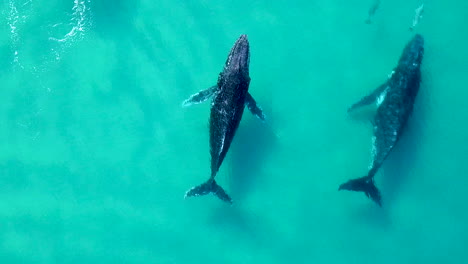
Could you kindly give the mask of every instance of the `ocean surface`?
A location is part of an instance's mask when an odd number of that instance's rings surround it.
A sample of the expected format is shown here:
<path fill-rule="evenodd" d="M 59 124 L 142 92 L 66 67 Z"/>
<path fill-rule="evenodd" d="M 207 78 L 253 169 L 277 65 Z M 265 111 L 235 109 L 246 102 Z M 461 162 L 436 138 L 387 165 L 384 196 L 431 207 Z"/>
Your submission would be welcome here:
<path fill-rule="evenodd" d="M 0 235 L 0 263 L 234 263 L 379 263 L 468 263 L 468 144 L 468 36 L 467 31 L 468 1 L 460 0 L 383 0 L 370 24 L 364 23 L 374 1 L 292 1 L 42 0 L 0 0 Z M 372 109 L 353 116 L 347 113 L 348 107 L 383 83 L 397 63 L 404 46 L 416 32 L 425 38 L 425 54 L 422 66 L 422 82 L 413 113 L 403 137 L 375 178 L 384 199 L 381 209 L 362 193 L 338 191 L 338 186 L 349 179 L 365 176 L 371 159 Z M 212 195 L 184 199 L 184 193 L 191 187 L 207 180 L 210 174 L 208 118 L 210 102 L 185 108 L 180 105 L 190 95 L 215 84 L 232 45 L 241 34 L 247 34 L 250 42 L 250 92 L 265 112 L 268 122 L 262 123 L 246 111 L 217 179 L 235 201 L 232 207 Z M 409 30 L 417 9 L 424 1 L 424 13 L 413 33 Z"/>

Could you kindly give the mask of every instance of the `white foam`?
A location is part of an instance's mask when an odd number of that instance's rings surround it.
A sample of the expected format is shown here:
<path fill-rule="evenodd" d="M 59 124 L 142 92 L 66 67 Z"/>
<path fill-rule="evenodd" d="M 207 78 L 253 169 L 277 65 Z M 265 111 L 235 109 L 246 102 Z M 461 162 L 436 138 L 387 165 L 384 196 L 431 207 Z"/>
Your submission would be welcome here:
<path fill-rule="evenodd" d="M 9 10 L 7 18 L 7 22 L 10 28 L 10 37 L 12 45 L 12 49 L 14 54 L 13 59 L 13 63 L 18 65 L 19 61 L 17 46 L 19 41 L 19 37 L 17 29 L 18 24 L 19 20 L 19 13 L 14 1 L 10 0 L 9 3 Z"/>
<path fill-rule="evenodd" d="M 72 42 L 77 40 L 83 37 L 87 29 L 90 25 L 89 13 L 89 9 L 86 4 L 91 2 L 88 0 L 74 0 L 74 4 L 72 8 L 73 13 L 72 14 L 71 23 L 70 23 L 72 27 L 68 33 L 63 36 L 58 38 L 54 37 L 49 37 L 49 41 L 50 40 L 63 43 L 66 42 Z M 55 27 L 63 23 L 57 23 L 51 26 Z"/>
<path fill-rule="evenodd" d="M 1 14 L 9 28 L 8 32 L 9 36 L 9 47 L 11 51 L 11 63 L 15 70 L 25 71 L 31 73 L 33 77 L 37 78 L 38 84 L 50 92 L 50 88 L 45 86 L 42 81 L 42 73 L 47 72 L 51 65 L 57 63 L 64 57 L 64 53 L 73 46 L 73 44 L 82 39 L 92 25 L 92 19 L 90 7 L 91 0 L 65 0 L 72 5 L 71 12 L 66 12 L 65 20 L 59 20 L 45 26 L 49 29 L 48 36 L 42 39 L 37 39 L 37 41 L 50 41 L 50 47 L 48 51 L 42 54 L 38 53 L 33 55 L 41 59 L 35 63 L 30 60 L 28 61 L 25 56 L 30 54 L 24 53 L 23 45 L 25 45 L 23 40 L 31 36 L 23 35 L 27 33 L 24 29 L 31 17 L 40 15 L 38 5 L 46 5 L 51 4 L 46 1 L 24 0 L 5 0 L 7 3 L 7 7 Z M 53 36 L 54 32 L 59 32 L 64 29 L 67 34 L 57 35 Z M 35 29 L 45 29 L 41 25 Z M 38 34 L 37 37 L 43 36 Z M 61 18 L 61 15 L 56 16 Z M 56 19 L 52 16 L 51 19 Z"/>

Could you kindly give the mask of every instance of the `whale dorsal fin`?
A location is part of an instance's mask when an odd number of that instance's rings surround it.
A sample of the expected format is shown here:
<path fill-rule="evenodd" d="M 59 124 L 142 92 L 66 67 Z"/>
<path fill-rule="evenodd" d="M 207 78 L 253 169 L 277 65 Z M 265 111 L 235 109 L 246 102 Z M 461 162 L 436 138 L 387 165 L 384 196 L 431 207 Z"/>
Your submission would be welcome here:
<path fill-rule="evenodd" d="M 218 86 L 216 85 L 192 95 L 182 103 L 182 106 L 185 107 L 195 104 L 198 104 L 203 102 L 207 100 L 217 92 L 218 88 Z"/>

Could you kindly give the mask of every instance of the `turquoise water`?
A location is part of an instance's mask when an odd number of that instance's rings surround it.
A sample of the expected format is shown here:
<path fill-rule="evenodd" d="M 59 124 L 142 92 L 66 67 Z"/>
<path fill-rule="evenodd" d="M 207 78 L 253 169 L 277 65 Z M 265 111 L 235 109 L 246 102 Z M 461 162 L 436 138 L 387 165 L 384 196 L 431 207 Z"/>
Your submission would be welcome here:
<path fill-rule="evenodd" d="M 370 26 L 363 23 L 373 1 L 234 1 L 65 0 L 1 0 L 0 5 L 0 113 L 2 146 L 0 150 L 0 263 L 409 263 L 465 263 L 468 257 L 467 162 L 466 138 L 468 65 L 466 24 L 468 1 L 425 1 L 425 13 L 415 31 L 425 37 L 422 83 L 407 131 L 375 179 L 383 197 L 384 208 L 379 208 L 361 193 L 337 192 L 339 183 L 365 175 L 370 161 L 372 129 L 365 112 L 358 116 L 350 116 L 345 112 L 349 106 L 382 83 L 395 65 L 405 44 L 414 34 L 408 30 L 420 1 L 412 0 L 383 1 Z M 232 207 L 211 196 L 183 200 L 185 190 L 206 180 L 210 172 L 208 133 L 209 103 L 182 109 L 181 102 L 192 94 L 215 84 L 230 49 L 240 34 L 248 34 L 251 47 L 250 92 L 265 111 L 269 121 L 266 126 L 246 111 L 236 136 L 217 178 L 235 201 Z"/>

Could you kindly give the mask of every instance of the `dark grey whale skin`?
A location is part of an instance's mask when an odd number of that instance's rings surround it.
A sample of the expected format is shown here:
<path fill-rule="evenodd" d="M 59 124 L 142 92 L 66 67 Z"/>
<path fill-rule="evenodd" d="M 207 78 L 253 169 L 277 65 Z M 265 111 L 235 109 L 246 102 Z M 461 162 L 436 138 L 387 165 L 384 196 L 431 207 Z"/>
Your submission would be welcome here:
<path fill-rule="evenodd" d="M 211 171 L 211 178 L 214 178 L 226 155 L 236 132 L 243 115 L 245 102 L 250 82 L 249 71 L 249 44 L 246 35 L 242 35 L 236 42 L 229 55 L 225 64 L 224 69 L 221 73 L 218 79 L 218 84 L 219 90 L 212 103 L 209 125 L 210 137 Z"/>
<path fill-rule="evenodd" d="M 249 69 L 250 52 L 249 47 L 249 43 L 246 35 L 241 35 L 235 43 L 230 52 L 222 72 L 219 75 L 218 81 L 215 87 L 210 88 L 214 96 L 211 107 L 209 123 L 210 143 L 211 165 L 211 176 L 206 182 L 187 191 L 185 197 L 204 195 L 210 193 L 214 193 L 217 197 L 226 202 L 232 203 L 232 199 L 227 194 L 222 187 L 217 184 L 215 180 L 216 175 L 229 149 L 243 115 L 246 104 L 249 109 L 263 120 L 264 117 L 262 112 L 248 92 L 250 82 Z M 208 97 L 204 95 L 199 98 L 192 96 L 194 101 L 204 101 Z"/>
<path fill-rule="evenodd" d="M 374 136 L 373 145 L 373 158 L 371 167 L 367 175 L 361 178 L 350 180 L 339 187 L 340 190 L 362 191 L 381 207 L 381 196 L 379 191 L 374 184 L 374 176 L 399 140 L 402 134 L 410 116 L 413 111 L 414 103 L 419 90 L 421 79 L 421 71 L 420 69 L 424 52 L 424 38 L 417 33 L 408 43 L 405 47 L 399 60 L 398 64 L 389 80 L 378 88 L 371 94 L 362 99 L 348 110 L 350 112 L 357 108 L 377 101 L 379 97 L 383 99 L 378 108 L 373 120 L 373 132 Z"/>

